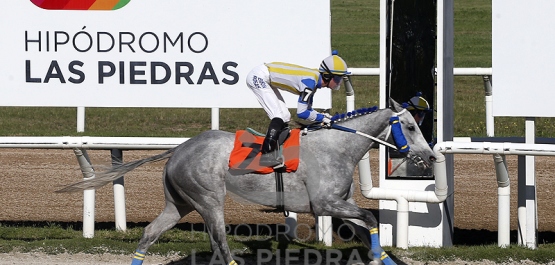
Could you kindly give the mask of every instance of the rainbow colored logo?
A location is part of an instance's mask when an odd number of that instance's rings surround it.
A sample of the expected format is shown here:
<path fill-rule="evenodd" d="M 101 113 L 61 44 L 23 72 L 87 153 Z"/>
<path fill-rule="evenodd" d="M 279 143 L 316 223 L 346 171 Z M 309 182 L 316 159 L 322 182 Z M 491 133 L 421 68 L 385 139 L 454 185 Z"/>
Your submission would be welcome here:
<path fill-rule="evenodd" d="M 121 8 L 128 4 L 132 0 L 30 0 L 33 4 L 41 8 L 49 10 L 116 10 Z"/>

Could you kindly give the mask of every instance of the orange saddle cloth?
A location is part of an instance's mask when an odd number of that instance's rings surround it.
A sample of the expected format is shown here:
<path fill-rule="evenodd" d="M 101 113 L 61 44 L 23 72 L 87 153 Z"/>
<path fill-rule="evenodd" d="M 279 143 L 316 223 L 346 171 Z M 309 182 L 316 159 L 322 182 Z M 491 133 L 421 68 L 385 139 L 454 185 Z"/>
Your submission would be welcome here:
<path fill-rule="evenodd" d="M 240 130 L 236 132 L 234 147 L 230 155 L 229 162 L 229 172 L 233 175 L 240 175 L 249 173 L 266 174 L 274 172 L 274 168 L 270 167 L 262 166 L 259 164 L 261 153 L 261 147 L 264 140 L 264 136 L 255 135 L 248 131 L 244 130 Z M 285 167 L 284 172 L 295 172 L 297 169 L 299 164 L 300 142 L 300 129 L 292 129 L 289 136 L 285 142 L 280 148 L 285 161 Z"/>

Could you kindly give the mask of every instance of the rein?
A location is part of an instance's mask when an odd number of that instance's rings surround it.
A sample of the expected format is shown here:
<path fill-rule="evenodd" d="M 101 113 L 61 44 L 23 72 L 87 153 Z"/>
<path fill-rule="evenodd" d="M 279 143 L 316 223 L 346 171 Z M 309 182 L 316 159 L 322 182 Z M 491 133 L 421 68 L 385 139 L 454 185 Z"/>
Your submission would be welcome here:
<path fill-rule="evenodd" d="M 406 110 L 405 108 L 401 111 L 393 114 L 393 115 L 390 119 L 387 134 L 385 139 L 388 139 L 390 135 L 392 135 L 396 146 L 389 143 L 384 140 L 382 140 L 362 132 L 353 129 L 338 125 L 332 122 L 330 129 L 336 129 L 347 132 L 354 133 L 359 135 L 370 139 L 381 144 L 389 147 L 402 153 L 406 153 L 410 150 L 399 123 L 399 115 L 403 114 Z"/>
<path fill-rule="evenodd" d="M 338 125 L 334 123 L 332 123 L 331 126 L 332 129 L 337 129 L 343 131 L 357 134 L 370 139 L 383 145 L 387 146 L 396 150 L 398 150 L 399 149 L 395 146 L 385 141 L 381 140 L 377 138 L 359 131 L 349 128 Z"/>

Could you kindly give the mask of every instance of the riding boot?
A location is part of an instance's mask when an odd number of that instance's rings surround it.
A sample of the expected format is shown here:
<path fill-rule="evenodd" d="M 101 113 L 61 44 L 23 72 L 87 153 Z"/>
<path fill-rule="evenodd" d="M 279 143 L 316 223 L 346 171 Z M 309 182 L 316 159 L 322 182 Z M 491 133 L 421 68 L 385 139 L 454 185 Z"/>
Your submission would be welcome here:
<path fill-rule="evenodd" d="M 282 132 L 286 130 L 288 131 L 289 129 L 289 124 L 286 122 L 284 122 L 283 121 L 281 130 Z"/>
<path fill-rule="evenodd" d="M 278 141 L 280 133 L 284 125 L 283 119 L 279 118 L 273 118 L 271 121 L 264 140 L 261 151 L 262 155 L 260 159 L 260 165 L 272 167 L 281 164 L 282 162 L 277 151 L 278 147 Z"/>

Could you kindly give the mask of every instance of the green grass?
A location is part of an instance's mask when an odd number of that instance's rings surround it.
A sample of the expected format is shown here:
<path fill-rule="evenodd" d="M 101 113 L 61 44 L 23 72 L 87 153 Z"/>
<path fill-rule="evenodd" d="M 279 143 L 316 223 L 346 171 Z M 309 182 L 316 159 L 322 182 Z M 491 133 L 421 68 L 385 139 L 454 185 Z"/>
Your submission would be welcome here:
<path fill-rule="evenodd" d="M 544 264 L 555 261 L 555 256 L 554 254 L 555 248 L 552 244 L 547 245 L 540 245 L 535 251 L 527 248 L 514 245 L 504 248 L 500 248 L 496 245 L 468 246 L 460 246 L 448 248 L 411 248 L 406 255 L 415 260 L 426 261 L 442 261 L 446 263 L 459 259 L 471 262 L 476 261 L 489 260 L 498 263 L 506 264 L 519 263 L 518 261 L 528 260 L 539 263 Z M 397 252 L 397 250 L 392 252 L 401 254 L 402 251 Z"/>
<path fill-rule="evenodd" d="M 97 230 L 93 239 L 82 238 L 82 232 L 71 227 L 63 227 L 55 223 L 51 223 L 41 226 L 13 226 L 0 223 L 0 253 L 8 253 L 13 251 L 24 252 L 42 252 L 47 254 L 76 253 L 99 254 L 122 254 L 131 256 L 137 245 L 142 233 L 142 227 L 133 227 L 124 232 L 111 230 Z M 540 244 L 536 250 L 526 248 L 513 245 L 506 248 L 500 248 L 496 245 L 464 246 L 459 246 L 443 248 L 430 248 L 414 247 L 407 250 L 388 247 L 384 248 L 388 254 L 394 258 L 409 258 L 420 261 L 438 261 L 447 263 L 459 259 L 470 262 L 474 261 L 489 260 L 499 263 L 528 260 L 539 263 L 555 262 L 555 244 Z M 251 256 L 257 253 L 257 250 L 268 250 L 274 253 L 279 249 L 314 249 L 320 251 L 325 251 L 331 249 L 340 251 L 346 257 L 355 250 L 359 253 L 367 253 L 360 242 L 353 241 L 334 243 L 333 247 L 327 247 L 318 242 L 312 241 L 300 242 L 296 241 L 290 242 L 278 237 L 278 241 L 274 236 L 259 236 L 255 238 L 228 235 L 229 249 L 242 251 L 239 256 Z M 164 233 L 161 237 L 149 250 L 148 255 L 159 255 L 164 256 L 177 255 L 185 258 L 195 252 L 199 256 L 211 255 L 210 242 L 206 233 L 174 228 Z"/>
<path fill-rule="evenodd" d="M 350 67 L 379 67 L 379 6 L 378 2 L 365 2 L 358 0 L 352 0 L 348 1 L 332 1 L 332 49 L 338 50 L 340 55 L 345 59 Z M 360 86 L 354 86 L 355 88 L 365 88 Z"/>

